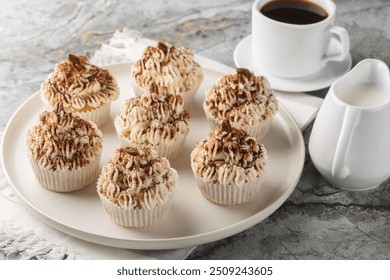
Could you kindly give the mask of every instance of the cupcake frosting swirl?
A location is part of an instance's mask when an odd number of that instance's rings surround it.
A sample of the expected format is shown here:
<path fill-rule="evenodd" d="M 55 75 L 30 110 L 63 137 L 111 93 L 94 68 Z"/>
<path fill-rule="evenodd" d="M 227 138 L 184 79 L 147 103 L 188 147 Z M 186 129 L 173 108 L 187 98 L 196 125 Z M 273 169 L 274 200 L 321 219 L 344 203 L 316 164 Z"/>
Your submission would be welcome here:
<path fill-rule="evenodd" d="M 129 208 L 136 209 L 151 209 L 167 201 L 173 195 L 178 177 L 176 171 L 170 167 L 169 161 L 165 158 L 159 157 L 153 149 L 148 148 L 142 149 L 138 149 L 131 147 L 117 149 L 112 158 L 104 167 L 98 181 L 97 188 L 98 192 L 115 204 L 125 209 Z"/>
<path fill-rule="evenodd" d="M 54 71 L 45 82 L 42 83 L 41 90 L 44 99 L 54 106 L 56 103 L 61 102 L 65 108 L 73 111 L 90 110 L 94 109 L 110 101 L 118 98 L 119 94 L 119 89 L 115 79 L 108 70 L 91 64 L 86 56 L 77 56 L 69 53 L 68 59 L 57 63 Z"/>
<path fill-rule="evenodd" d="M 181 47 L 180 49 L 176 48 L 170 44 L 159 42 L 157 46 L 155 47 L 150 46 L 146 48 L 141 59 L 134 63 L 132 67 L 132 76 L 140 87 L 148 89 L 153 82 L 159 87 L 165 87 L 169 89 L 169 93 L 176 94 L 189 91 L 191 89 L 199 83 L 203 77 L 203 73 L 199 64 L 195 62 L 193 53 L 189 48 Z"/>
<path fill-rule="evenodd" d="M 231 183 L 241 186 L 246 183 L 262 175 L 268 160 L 267 152 L 263 144 L 258 144 L 254 138 L 249 136 L 244 130 L 233 128 L 229 122 L 225 121 L 210 132 L 204 140 L 199 141 L 196 147 L 191 154 L 191 163 L 193 171 L 204 180 L 211 182 L 225 185 Z"/>
<path fill-rule="evenodd" d="M 157 145 L 162 141 L 174 141 L 176 135 L 187 134 L 189 130 L 190 118 L 189 114 L 184 108 L 184 103 L 182 98 L 178 95 L 167 94 L 163 88 L 160 88 L 157 93 L 157 88 L 152 86 L 150 91 L 141 96 L 125 100 L 122 104 L 120 112 L 115 121 L 117 125 L 118 132 L 126 138 L 131 141 L 138 144 L 148 144 Z"/>
<path fill-rule="evenodd" d="M 84 166 L 88 164 L 99 156 L 102 150 L 103 142 L 102 138 L 103 136 L 101 132 L 94 123 L 90 122 L 63 110 L 62 105 L 57 104 L 52 112 L 46 111 L 39 116 L 39 123 L 29 130 L 27 136 L 27 148 L 32 159 L 40 166 L 46 169 L 55 171 L 74 170 Z"/>
<path fill-rule="evenodd" d="M 205 109 L 215 118 L 221 122 L 224 120 L 230 121 L 233 125 L 241 127 L 246 126 L 252 126 L 257 124 L 276 114 L 278 110 L 278 103 L 267 79 L 262 76 L 256 76 L 251 72 L 244 68 L 237 68 L 237 73 L 232 75 L 226 75 L 220 78 L 218 82 L 210 87 L 206 92 L 206 98 L 203 105 Z"/>

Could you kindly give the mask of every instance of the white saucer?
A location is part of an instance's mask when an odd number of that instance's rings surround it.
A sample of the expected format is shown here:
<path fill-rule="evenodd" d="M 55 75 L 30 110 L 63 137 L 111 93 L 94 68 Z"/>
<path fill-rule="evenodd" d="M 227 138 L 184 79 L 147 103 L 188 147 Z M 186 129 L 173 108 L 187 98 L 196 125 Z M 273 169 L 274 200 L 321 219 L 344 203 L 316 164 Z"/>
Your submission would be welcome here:
<path fill-rule="evenodd" d="M 308 77 L 295 79 L 290 79 L 274 76 L 266 73 L 253 63 L 252 52 L 251 35 L 249 35 L 240 42 L 236 47 L 234 51 L 234 61 L 236 66 L 239 67 L 247 68 L 252 71 L 257 75 L 263 75 L 267 77 L 272 88 L 276 90 L 294 92 L 302 92 L 313 91 L 325 88 L 329 86 L 340 77 L 347 73 L 350 69 L 352 64 L 352 60 L 350 55 L 344 60 L 340 62 L 333 61 L 327 63 L 325 67 L 318 72 Z M 330 52 L 337 51 L 337 45 L 331 41 L 330 48 Z"/>

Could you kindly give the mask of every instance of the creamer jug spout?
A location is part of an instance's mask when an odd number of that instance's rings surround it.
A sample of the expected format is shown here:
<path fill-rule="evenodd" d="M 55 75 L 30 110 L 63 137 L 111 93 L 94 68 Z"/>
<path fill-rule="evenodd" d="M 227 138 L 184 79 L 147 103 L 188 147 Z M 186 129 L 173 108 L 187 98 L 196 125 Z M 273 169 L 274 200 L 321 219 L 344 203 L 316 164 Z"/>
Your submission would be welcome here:
<path fill-rule="evenodd" d="M 331 94 L 337 100 L 350 106 L 360 107 L 364 109 L 383 106 L 383 105 L 390 104 L 390 72 L 388 66 L 382 61 L 374 59 L 365 59 L 359 63 L 348 73 L 333 83 L 328 94 Z"/>

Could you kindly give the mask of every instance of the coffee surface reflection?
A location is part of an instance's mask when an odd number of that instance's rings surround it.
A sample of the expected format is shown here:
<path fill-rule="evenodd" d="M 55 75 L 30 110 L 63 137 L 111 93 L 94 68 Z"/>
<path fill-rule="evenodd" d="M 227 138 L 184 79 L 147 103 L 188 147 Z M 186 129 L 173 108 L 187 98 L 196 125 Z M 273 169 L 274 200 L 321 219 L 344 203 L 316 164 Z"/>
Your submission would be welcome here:
<path fill-rule="evenodd" d="M 328 16 L 327 12 L 320 6 L 312 2 L 299 0 L 275 0 L 269 2 L 260 8 L 260 12 L 265 15 L 265 16 L 274 20 L 286 23 L 302 25 L 316 23 L 321 21 L 327 18 Z"/>

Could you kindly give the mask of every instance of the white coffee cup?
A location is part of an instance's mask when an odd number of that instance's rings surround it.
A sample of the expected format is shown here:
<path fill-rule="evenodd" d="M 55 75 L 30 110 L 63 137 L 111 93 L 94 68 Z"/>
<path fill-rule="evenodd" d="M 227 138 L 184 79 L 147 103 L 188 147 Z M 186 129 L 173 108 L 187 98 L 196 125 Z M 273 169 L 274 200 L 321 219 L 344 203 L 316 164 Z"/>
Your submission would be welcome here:
<path fill-rule="evenodd" d="M 308 147 L 311 158 L 318 171 L 333 185 L 346 190 L 367 190 L 377 186 L 390 177 L 390 72 L 388 67 L 384 62 L 373 59 L 365 59 L 358 64 L 348 73 L 333 83 L 326 96 L 315 120 L 311 134 Z M 378 90 L 372 90 L 360 86 L 366 84 L 372 85 Z"/>
<path fill-rule="evenodd" d="M 255 65 L 265 74 L 269 74 L 285 78 L 300 78 L 309 76 L 319 71 L 330 61 L 342 61 L 346 59 L 349 54 L 349 50 L 350 46 L 348 32 L 342 27 L 334 26 L 336 7 L 335 3 L 329 0 L 310 0 L 324 9 L 328 16 L 323 20 L 315 23 L 299 25 L 274 20 L 261 13 L 260 10 L 263 6 L 273 0 L 256 0 L 252 7 L 252 53 Z M 337 41 L 339 51 L 336 53 L 327 53 L 332 39 Z"/>

